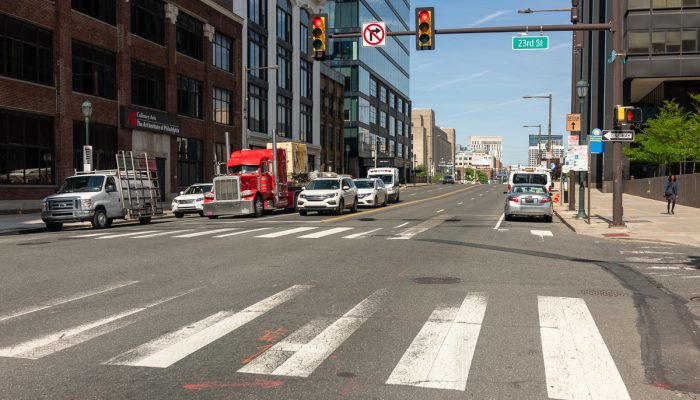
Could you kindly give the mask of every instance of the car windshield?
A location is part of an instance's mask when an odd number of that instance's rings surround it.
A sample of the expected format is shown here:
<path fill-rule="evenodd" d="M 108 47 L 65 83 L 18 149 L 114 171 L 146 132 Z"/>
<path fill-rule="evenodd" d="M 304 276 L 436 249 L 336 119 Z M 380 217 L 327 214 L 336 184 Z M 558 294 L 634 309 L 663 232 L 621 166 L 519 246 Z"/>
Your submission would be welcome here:
<path fill-rule="evenodd" d="M 228 168 L 228 172 L 234 174 L 254 174 L 259 173 L 260 169 L 261 168 L 257 165 L 236 165 Z"/>
<path fill-rule="evenodd" d="M 59 188 L 57 192 L 58 194 L 65 193 L 90 192 L 100 192 L 104 181 L 104 176 L 80 176 L 78 177 L 72 177 L 65 180 Z"/>
<path fill-rule="evenodd" d="M 373 178 L 377 178 L 381 179 L 384 183 L 386 185 L 392 185 L 393 183 L 393 178 L 394 176 L 390 174 L 385 174 L 387 175 L 372 175 Z"/>
<path fill-rule="evenodd" d="M 450 180 L 448 179 L 453 179 L 453 177 L 449 175 L 445 176 L 445 179 Z"/>
<path fill-rule="evenodd" d="M 310 182 L 306 189 L 309 190 L 336 190 L 340 189 L 340 184 L 339 180 L 333 179 L 318 179 Z"/>
<path fill-rule="evenodd" d="M 547 185 L 547 176 L 544 174 L 519 174 L 515 173 L 513 179 L 513 184 L 526 184 Z"/>
<path fill-rule="evenodd" d="M 373 189 L 374 187 L 374 181 L 372 180 L 354 180 L 355 186 L 359 189 Z"/>
<path fill-rule="evenodd" d="M 527 186 L 523 185 L 521 186 L 514 186 L 512 192 L 514 193 L 521 194 L 519 193 L 526 194 L 546 194 L 547 192 L 545 187 L 540 185 L 534 186 Z"/>
<path fill-rule="evenodd" d="M 202 194 L 211 191 L 212 185 L 193 185 L 195 186 L 191 186 L 183 193 L 186 194 Z"/>

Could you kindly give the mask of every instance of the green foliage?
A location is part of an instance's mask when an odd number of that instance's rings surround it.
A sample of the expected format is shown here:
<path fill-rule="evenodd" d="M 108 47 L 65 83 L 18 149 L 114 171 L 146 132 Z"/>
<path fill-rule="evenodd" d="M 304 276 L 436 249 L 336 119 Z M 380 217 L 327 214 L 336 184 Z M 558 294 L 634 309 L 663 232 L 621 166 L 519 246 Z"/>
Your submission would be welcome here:
<path fill-rule="evenodd" d="M 464 180 L 470 181 L 468 180 L 473 180 L 475 176 L 475 171 L 473 168 L 467 167 L 466 167 L 464 171 Z"/>
<path fill-rule="evenodd" d="M 426 165 L 420 164 L 415 168 L 415 175 L 418 177 L 427 177 L 427 170 L 425 166 Z"/>
<path fill-rule="evenodd" d="M 438 174 L 432 177 L 432 183 L 441 183 L 444 175 Z"/>
<path fill-rule="evenodd" d="M 483 171 L 479 170 L 474 171 L 476 172 L 477 179 L 480 183 L 485 184 L 487 184 L 489 180 L 488 176 L 483 172 Z"/>

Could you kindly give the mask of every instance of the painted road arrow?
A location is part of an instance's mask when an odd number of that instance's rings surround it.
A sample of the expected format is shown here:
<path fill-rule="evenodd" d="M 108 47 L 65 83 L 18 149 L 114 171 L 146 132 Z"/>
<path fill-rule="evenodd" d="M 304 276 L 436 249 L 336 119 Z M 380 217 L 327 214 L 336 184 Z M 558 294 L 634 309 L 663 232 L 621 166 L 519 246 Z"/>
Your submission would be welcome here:
<path fill-rule="evenodd" d="M 603 141 L 634 141 L 635 132 L 631 130 L 626 130 L 622 131 L 603 131 Z"/>

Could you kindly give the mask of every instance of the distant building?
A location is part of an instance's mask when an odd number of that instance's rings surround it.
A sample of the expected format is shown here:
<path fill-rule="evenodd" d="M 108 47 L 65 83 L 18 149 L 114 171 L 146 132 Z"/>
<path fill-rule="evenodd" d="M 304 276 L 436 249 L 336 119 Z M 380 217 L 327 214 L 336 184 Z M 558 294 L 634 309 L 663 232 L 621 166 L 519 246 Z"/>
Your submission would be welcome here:
<path fill-rule="evenodd" d="M 546 135 L 541 135 L 541 140 L 539 150 L 537 144 L 539 135 L 529 135 L 528 160 L 528 166 L 535 166 L 539 165 L 538 160 L 546 160 L 546 152 L 548 140 Z M 565 149 L 563 141 L 563 135 L 552 135 L 552 158 L 556 158 L 563 159 Z M 541 158 L 537 156 L 541 152 Z"/>
<path fill-rule="evenodd" d="M 477 152 L 483 152 L 492 155 L 497 159 L 502 160 L 502 136 L 470 136 L 468 148 L 472 151 Z"/>
<path fill-rule="evenodd" d="M 448 164 L 453 164 L 454 159 L 455 139 L 455 130 L 447 127 L 448 133 L 436 126 L 435 119 L 435 112 L 431 109 L 412 109 L 412 120 L 413 150 L 416 157 L 416 165 L 425 165 L 428 169 L 430 176 L 434 175 L 438 172 L 446 172 Z"/>

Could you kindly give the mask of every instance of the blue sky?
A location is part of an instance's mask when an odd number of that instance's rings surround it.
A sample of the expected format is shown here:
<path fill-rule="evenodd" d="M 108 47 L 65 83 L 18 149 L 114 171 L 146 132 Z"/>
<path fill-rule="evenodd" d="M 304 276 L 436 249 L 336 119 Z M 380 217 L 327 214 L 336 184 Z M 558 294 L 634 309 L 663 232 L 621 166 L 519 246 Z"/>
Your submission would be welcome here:
<path fill-rule="evenodd" d="M 543 124 L 542 133 L 546 134 L 548 111 L 547 99 L 521 99 L 525 95 L 553 94 L 552 134 L 565 134 L 565 115 L 570 109 L 571 51 L 571 32 L 545 32 L 550 38 L 550 49 L 539 51 L 511 51 L 511 33 L 470 34 L 466 35 L 439 35 L 436 39 L 436 50 L 416 52 L 412 41 L 410 94 L 414 108 L 434 108 L 437 125 L 456 128 L 458 144 L 467 144 L 469 135 L 497 135 L 503 137 L 503 161 L 506 165 L 517 163 L 527 164 L 528 133 L 537 133 L 537 128 L 522 128 L 523 125 Z M 569 12 L 518 14 L 516 10 L 524 8 L 541 9 L 571 7 L 569 0 L 447 0 L 417 1 L 413 0 L 410 7 L 435 6 L 436 28 L 478 27 L 514 25 L 569 24 L 570 20 Z M 530 31 L 530 35 L 540 35 L 537 31 Z M 412 10 L 410 26 L 414 24 Z"/>

